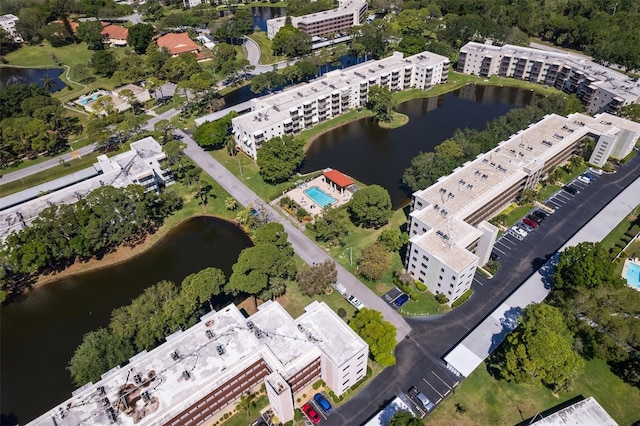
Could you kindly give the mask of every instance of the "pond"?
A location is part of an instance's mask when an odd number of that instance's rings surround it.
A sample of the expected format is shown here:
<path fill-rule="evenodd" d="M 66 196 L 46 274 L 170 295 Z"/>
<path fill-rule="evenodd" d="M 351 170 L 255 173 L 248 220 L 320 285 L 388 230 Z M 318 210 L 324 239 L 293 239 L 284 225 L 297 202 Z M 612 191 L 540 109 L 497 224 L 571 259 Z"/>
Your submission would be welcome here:
<path fill-rule="evenodd" d="M 307 152 L 300 173 L 306 173 L 329 167 L 339 170 L 368 185 L 377 183 L 389 191 L 395 209 L 405 206 L 409 202 L 410 192 L 401 184 L 402 174 L 416 155 L 421 152 L 431 152 L 440 143 L 453 135 L 456 129 L 463 128 L 483 129 L 487 123 L 512 109 L 530 104 L 536 95 L 531 91 L 504 87 L 468 85 L 456 91 L 436 97 L 408 101 L 398 106 L 397 110 L 410 118 L 409 124 L 393 130 L 381 129 L 371 117 L 347 124 L 324 134 L 315 140 Z"/>
<path fill-rule="evenodd" d="M 64 70 L 57 68 L 42 69 L 13 67 L 0 67 L 0 82 L 6 85 L 35 83 L 43 87 L 45 77 L 51 78 L 56 84 L 48 89 L 51 92 L 55 92 L 63 89 L 67 86 L 60 78 L 60 76 Z"/>
<path fill-rule="evenodd" d="M 150 250 L 124 263 L 89 273 L 63 279 L 31 291 L 26 297 L 1 308 L 1 394 L 2 424 L 10 422 L 24 424 L 71 396 L 74 387 L 66 367 L 85 333 L 108 326 L 111 310 L 128 304 L 146 288 L 162 280 L 168 280 L 179 283 L 188 275 L 210 266 L 219 268 L 229 276 L 241 250 L 252 245 L 249 237 L 233 223 L 210 217 L 198 217 L 185 222 L 171 231 L 168 236 Z M 213 302 L 217 309 L 233 301 L 224 297 Z"/>
<path fill-rule="evenodd" d="M 251 11 L 253 15 L 253 24 L 254 28 L 258 27 L 261 31 L 266 32 L 267 30 L 267 20 L 280 17 L 286 15 L 286 9 L 281 7 L 252 7 Z"/>

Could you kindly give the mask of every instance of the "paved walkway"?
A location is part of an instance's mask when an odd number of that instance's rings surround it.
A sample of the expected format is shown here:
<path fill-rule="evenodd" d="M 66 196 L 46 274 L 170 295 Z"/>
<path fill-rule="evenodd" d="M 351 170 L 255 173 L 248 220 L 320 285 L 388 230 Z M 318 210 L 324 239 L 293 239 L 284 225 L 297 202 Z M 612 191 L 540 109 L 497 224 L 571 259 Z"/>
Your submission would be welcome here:
<path fill-rule="evenodd" d="M 187 146 L 184 152 L 189 157 L 200 167 L 214 179 L 242 205 L 246 207 L 250 205 L 266 209 L 270 213 L 271 220 L 282 224 L 297 255 L 306 263 L 310 265 L 314 262 L 323 262 L 331 257 L 310 239 L 299 229 L 282 216 L 268 204 L 264 202 L 252 191 L 248 188 L 236 177 L 204 150 L 187 134 L 180 130 L 174 132 L 182 136 L 182 140 Z M 396 339 L 401 342 L 407 335 L 411 329 L 404 319 L 392 308 L 348 271 L 337 262 L 338 281 L 344 285 L 349 293 L 355 295 L 365 306 L 380 311 L 387 321 L 391 322 L 397 329 Z"/>
<path fill-rule="evenodd" d="M 0 185 L 19 180 L 26 177 L 39 172 L 50 169 L 60 164 L 60 160 L 64 160 L 66 162 L 78 157 L 86 155 L 94 151 L 96 144 L 91 144 L 86 146 L 62 155 L 49 159 L 37 164 L 12 172 L 6 174 L 0 178 Z"/>

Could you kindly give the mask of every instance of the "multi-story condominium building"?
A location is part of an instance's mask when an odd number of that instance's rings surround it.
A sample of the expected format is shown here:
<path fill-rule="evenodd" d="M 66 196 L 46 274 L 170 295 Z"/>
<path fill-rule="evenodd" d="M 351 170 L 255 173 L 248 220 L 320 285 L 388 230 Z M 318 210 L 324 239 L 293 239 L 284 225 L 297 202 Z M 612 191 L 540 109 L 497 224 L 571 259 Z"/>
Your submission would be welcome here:
<path fill-rule="evenodd" d="M 452 303 L 470 288 L 476 267 L 488 262 L 499 229 L 486 221 L 516 199 L 522 190 L 535 187 L 551 168 L 562 164 L 573 154 L 580 141 L 587 136 L 600 140 L 626 145 L 640 136 L 640 125 L 613 115 L 603 113 L 593 117 L 582 114 L 574 114 L 564 117 L 553 114 L 546 117 L 502 142 L 495 148 L 458 168 L 428 188 L 414 192 L 408 226 L 410 241 L 405 260 L 405 267 L 415 279 L 421 281 L 434 293 L 444 293 Z"/>
<path fill-rule="evenodd" d="M 340 34 L 345 33 L 350 27 L 362 24 L 365 20 L 367 15 L 368 7 L 366 0 L 339 0 L 337 9 L 319 12 L 298 17 L 291 17 L 291 21 L 292 25 L 311 36 L 325 36 L 331 34 Z M 279 30 L 285 25 L 286 17 L 280 17 L 271 19 L 267 21 L 267 34 L 269 39 L 273 39 Z"/>
<path fill-rule="evenodd" d="M 585 106 L 589 115 L 604 112 L 616 114 L 622 106 L 640 102 L 640 83 L 621 73 L 574 54 L 541 50 L 512 45 L 494 46 L 474 42 L 470 42 L 460 49 L 460 56 L 457 68 L 458 72 L 486 77 L 497 75 L 504 77 L 511 77 L 547 85 L 569 93 L 575 93 Z"/>
<path fill-rule="evenodd" d="M 166 186 L 174 183 L 174 178 L 168 167 L 166 156 L 160 144 L 150 136 L 130 144 L 130 150 L 109 158 L 105 155 L 98 156 L 97 161 L 93 166 L 80 171 L 2 198 L 0 198 L 0 241 L 5 239 L 9 234 L 26 226 L 37 217 L 40 212 L 48 206 L 74 203 L 95 189 L 107 185 L 121 188 L 134 184 L 143 186 L 146 191 L 157 191 L 160 185 Z"/>
<path fill-rule="evenodd" d="M 76 425 L 81 424 L 104 425 L 164 425 L 187 426 L 213 423 L 217 417 L 235 408 L 237 399 L 246 392 L 255 392 L 264 384 L 273 413 L 284 423 L 294 419 L 294 408 L 304 391 L 310 394 L 312 384 L 321 379 L 339 396 L 365 376 L 369 351 L 366 343 L 324 303 L 316 301 L 307 306 L 303 314 L 294 320 L 277 302 L 268 302 L 260 306 L 258 312 L 246 319 L 234 304 L 203 316 L 198 324 L 184 331 L 179 331 L 166 338 L 166 343 L 148 352 L 144 351 L 131 358 L 129 363 L 105 373 L 97 383 L 89 383 L 74 392 L 72 397 L 33 421 L 31 425 Z"/>
<path fill-rule="evenodd" d="M 18 42 L 22 42 L 23 40 L 19 33 L 16 32 L 15 28 L 16 22 L 20 20 L 18 17 L 12 14 L 6 14 L 0 16 L 0 27 L 5 31 L 12 37 L 14 41 Z"/>
<path fill-rule="evenodd" d="M 199 5 L 202 4 L 203 4 L 203 0 L 183 0 L 184 7 L 185 9 L 189 9 Z"/>
<path fill-rule="evenodd" d="M 365 106 L 369 88 L 376 85 L 385 86 L 394 91 L 416 88 L 425 90 L 437 84 L 446 82 L 448 77 L 449 63 L 448 58 L 429 52 L 425 52 L 405 58 L 400 52 L 395 52 L 392 56 L 376 61 L 371 61 L 341 70 L 332 71 L 309 83 L 289 88 L 279 93 L 252 100 L 251 112 L 237 117 L 232 120 L 237 147 L 255 160 L 257 152 L 262 143 L 272 138 L 284 135 L 294 135 L 303 130 L 340 115 L 352 109 Z"/>

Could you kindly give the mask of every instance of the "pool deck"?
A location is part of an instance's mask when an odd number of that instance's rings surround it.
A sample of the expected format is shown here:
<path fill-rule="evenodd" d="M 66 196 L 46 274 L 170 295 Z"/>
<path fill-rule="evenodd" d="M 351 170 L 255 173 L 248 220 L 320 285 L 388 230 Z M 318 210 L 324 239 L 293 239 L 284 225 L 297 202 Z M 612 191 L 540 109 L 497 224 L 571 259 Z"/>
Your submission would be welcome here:
<path fill-rule="evenodd" d="M 315 186 L 327 194 L 336 199 L 336 202 L 330 206 L 335 207 L 339 207 L 349 202 L 352 196 L 352 192 L 345 190 L 341 190 L 328 183 L 323 176 L 319 176 L 311 180 L 300 184 L 295 188 L 284 194 L 286 196 L 290 198 L 297 203 L 313 216 L 321 216 L 323 208 L 307 195 L 303 191 Z"/>
<path fill-rule="evenodd" d="M 632 259 L 631 258 L 627 258 L 624 263 L 622 271 L 622 276 L 625 281 L 627 281 L 627 285 L 632 288 L 640 292 L 640 288 L 630 284 L 627 280 L 627 272 L 629 265 L 630 264 L 634 264 L 638 266 L 640 266 L 640 259 L 636 258 Z"/>

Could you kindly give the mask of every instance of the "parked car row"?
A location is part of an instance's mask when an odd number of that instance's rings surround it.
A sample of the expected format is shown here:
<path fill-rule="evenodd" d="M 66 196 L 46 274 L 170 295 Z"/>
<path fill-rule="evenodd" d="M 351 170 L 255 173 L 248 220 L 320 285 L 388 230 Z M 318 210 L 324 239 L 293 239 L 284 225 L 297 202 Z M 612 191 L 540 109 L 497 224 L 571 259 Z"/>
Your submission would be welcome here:
<path fill-rule="evenodd" d="M 331 412 L 332 406 L 322 393 L 316 393 L 313 398 L 313 401 L 316 407 L 309 402 L 304 404 L 301 408 L 303 412 L 310 421 L 314 424 L 318 424 L 323 419 L 320 415 L 317 410 L 318 409 L 327 414 Z"/>

